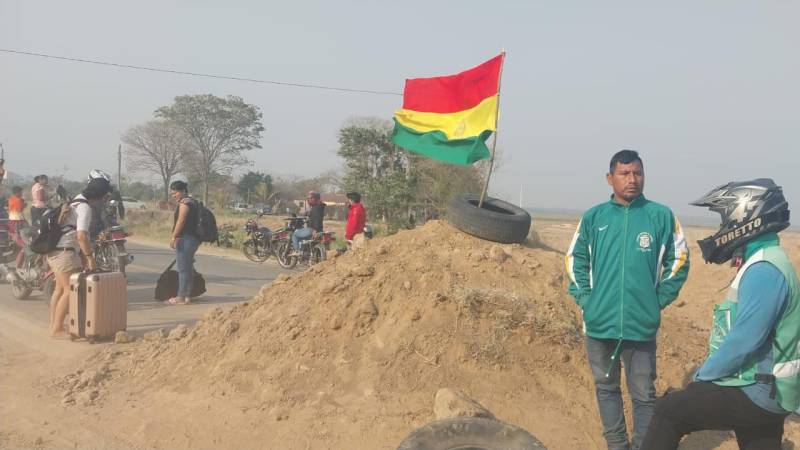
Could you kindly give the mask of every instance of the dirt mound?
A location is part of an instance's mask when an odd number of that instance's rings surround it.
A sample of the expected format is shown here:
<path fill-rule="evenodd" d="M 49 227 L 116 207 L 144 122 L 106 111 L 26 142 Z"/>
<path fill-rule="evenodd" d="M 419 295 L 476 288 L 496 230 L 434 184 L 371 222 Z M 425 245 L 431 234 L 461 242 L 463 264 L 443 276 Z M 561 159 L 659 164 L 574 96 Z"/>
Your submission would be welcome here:
<path fill-rule="evenodd" d="M 393 448 L 413 429 L 433 419 L 433 399 L 438 388 L 449 387 L 467 392 L 501 419 L 525 427 L 552 449 L 601 448 L 601 436 L 591 380 L 581 343 L 579 313 L 565 293 L 563 255 L 544 246 L 497 245 L 465 235 L 446 224 L 434 221 L 414 230 L 371 241 L 365 247 L 323 263 L 300 275 L 280 277 L 251 300 L 226 312 L 213 308 L 189 333 L 162 333 L 134 344 L 111 346 L 94 356 L 84 374 L 74 374 L 62 379 L 66 407 L 99 408 L 114 401 L 117 416 L 140 423 L 139 431 L 149 446 L 178 448 L 194 447 L 243 448 L 260 441 L 264 448 Z M 660 390 L 680 384 L 685 373 L 702 357 L 703 331 L 674 317 L 669 334 L 692 335 L 697 348 L 674 344 L 662 335 L 659 364 L 667 370 L 659 381 Z"/>

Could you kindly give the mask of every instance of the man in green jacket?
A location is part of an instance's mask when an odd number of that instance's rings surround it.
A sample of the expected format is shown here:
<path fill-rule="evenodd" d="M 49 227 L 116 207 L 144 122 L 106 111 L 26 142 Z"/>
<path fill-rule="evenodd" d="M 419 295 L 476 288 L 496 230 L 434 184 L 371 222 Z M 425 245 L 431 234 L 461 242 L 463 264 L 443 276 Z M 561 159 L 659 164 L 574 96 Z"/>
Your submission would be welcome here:
<path fill-rule="evenodd" d="M 660 322 L 660 311 L 676 298 L 687 277 L 689 268 L 688 250 L 681 226 L 669 208 L 648 200 L 643 196 L 644 178 L 643 162 L 636 151 L 623 150 L 612 156 L 607 180 L 613 191 L 610 201 L 594 206 L 583 215 L 565 258 L 569 281 L 568 290 L 583 311 L 587 353 L 594 380 L 599 410 L 609 450 L 639 449 L 652 416 L 655 401 L 656 355 L 656 337 Z M 634 421 L 632 445 L 629 444 L 620 386 L 620 365 L 625 368 L 628 387 L 632 399 Z"/>

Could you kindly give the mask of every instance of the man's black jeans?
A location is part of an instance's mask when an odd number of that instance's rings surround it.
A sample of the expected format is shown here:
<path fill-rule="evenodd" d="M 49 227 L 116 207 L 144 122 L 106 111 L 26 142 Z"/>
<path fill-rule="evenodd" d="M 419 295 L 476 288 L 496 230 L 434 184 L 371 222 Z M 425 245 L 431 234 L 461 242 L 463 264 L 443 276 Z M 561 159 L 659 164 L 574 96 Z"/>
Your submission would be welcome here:
<path fill-rule="evenodd" d="M 757 406 L 740 388 L 719 386 L 709 382 L 693 382 L 686 389 L 668 394 L 657 400 L 653 417 L 640 450 L 676 450 L 683 435 L 702 430 L 734 430 L 741 450 L 780 450 L 783 433 L 785 415 L 771 413 Z"/>

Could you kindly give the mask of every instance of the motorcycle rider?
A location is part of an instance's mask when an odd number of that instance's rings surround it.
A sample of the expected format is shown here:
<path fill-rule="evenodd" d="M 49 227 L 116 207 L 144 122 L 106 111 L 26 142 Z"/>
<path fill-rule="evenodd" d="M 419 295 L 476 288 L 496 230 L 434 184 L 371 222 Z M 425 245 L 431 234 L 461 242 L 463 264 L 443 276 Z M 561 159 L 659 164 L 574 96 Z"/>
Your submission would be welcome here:
<path fill-rule="evenodd" d="M 49 180 L 46 175 L 39 175 L 34 178 L 34 184 L 31 189 L 32 204 L 30 209 L 31 221 L 31 226 L 38 226 L 41 216 L 47 208 L 48 195 L 47 192 L 47 187 Z"/>
<path fill-rule="evenodd" d="M 25 225 L 25 219 L 24 214 L 25 202 L 22 196 L 23 189 L 19 186 L 14 186 L 12 189 L 12 196 L 7 200 L 8 216 L 8 231 L 10 238 L 12 235 L 20 249 L 25 245 L 19 233 L 19 229 Z"/>
<path fill-rule="evenodd" d="M 294 252 L 291 256 L 298 256 L 301 252 L 300 241 L 306 239 L 314 239 L 318 234 L 323 232 L 323 225 L 325 208 L 325 204 L 321 201 L 321 197 L 319 193 L 315 191 L 309 191 L 306 198 L 309 207 L 308 216 L 305 227 L 295 230 L 292 235 L 292 243 Z"/>
<path fill-rule="evenodd" d="M 93 239 L 97 237 L 104 229 L 115 224 L 116 221 L 115 216 L 118 214 L 119 219 L 124 219 L 125 212 L 122 200 L 118 191 L 110 187 L 110 190 L 103 202 L 93 205 L 92 216 L 92 223 L 90 227 L 90 234 Z M 94 169 L 89 172 L 88 181 L 95 179 L 104 179 L 111 184 L 111 176 L 103 170 L 98 169 Z M 113 208 L 107 204 L 112 200 L 116 200 L 116 206 Z"/>
<path fill-rule="evenodd" d="M 778 233 L 789 226 L 789 209 L 781 188 L 770 179 L 756 179 L 749 181 L 728 183 L 713 190 L 691 205 L 707 207 L 721 216 L 721 226 L 716 234 L 698 242 L 706 262 L 720 264 L 730 261 L 737 271 L 725 301 L 714 308 L 709 355 L 686 389 L 668 394 L 657 401 L 654 415 L 641 450 L 677 449 L 683 435 L 705 429 L 734 430 L 740 449 L 759 450 L 780 450 L 785 418 L 800 407 L 800 284 L 795 269 L 785 251 L 780 247 Z"/>

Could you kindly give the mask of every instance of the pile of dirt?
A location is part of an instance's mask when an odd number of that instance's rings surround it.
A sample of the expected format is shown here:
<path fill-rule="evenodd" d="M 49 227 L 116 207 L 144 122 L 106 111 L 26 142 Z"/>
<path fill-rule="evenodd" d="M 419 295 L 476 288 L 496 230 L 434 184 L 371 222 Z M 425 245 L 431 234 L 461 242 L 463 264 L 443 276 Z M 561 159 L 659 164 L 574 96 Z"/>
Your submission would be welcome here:
<path fill-rule="evenodd" d="M 194 328 L 176 333 L 158 333 L 133 344 L 113 345 L 92 357 L 84 372 L 60 379 L 65 408 L 109 408 L 127 428 L 134 428 L 148 446 L 177 448 L 202 447 L 245 448 L 258 441 L 265 448 L 394 448 L 411 430 L 434 419 L 433 398 L 440 387 L 462 390 L 482 403 L 499 418 L 529 430 L 551 449 L 603 448 L 593 389 L 582 345 L 580 314 L 566 293 L 562 253 L 538 244 L 501 246 L 463 234 L 443 222 L 432 221 L 419 228 L 371 241 L 363 248 L 325 262 L 292 277 L 282 276 L 263 288 L 256 297 L 227 311 L 212 308 Z M 671 315 L 670 325 L 659 341 L 660 391 L 679 386 L 704 353 L 705 331 L 682 318 L 680 312 Z"/>

